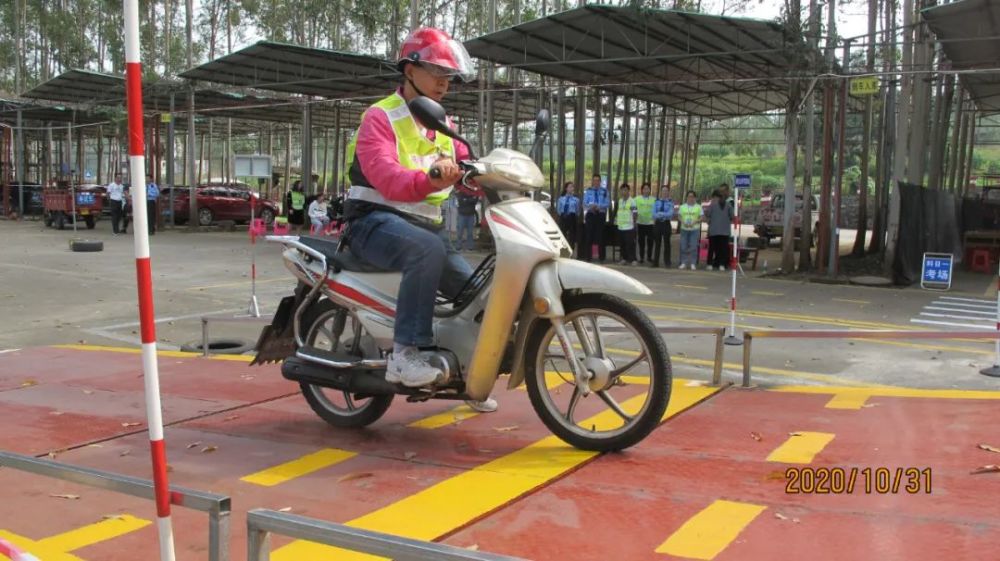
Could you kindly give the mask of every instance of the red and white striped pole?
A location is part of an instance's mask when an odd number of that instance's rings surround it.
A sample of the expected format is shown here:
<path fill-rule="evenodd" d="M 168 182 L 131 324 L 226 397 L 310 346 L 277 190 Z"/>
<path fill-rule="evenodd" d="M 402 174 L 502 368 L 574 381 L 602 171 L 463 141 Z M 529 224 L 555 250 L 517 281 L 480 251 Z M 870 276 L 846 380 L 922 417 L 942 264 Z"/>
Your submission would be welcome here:
<path fill-rule="evenodd" d="M 20 550 L 11 543 L 0 538 L 0 553 L 12 561 L 40 561 L 35 556 Z"/>
<path fill-rule="evenodd" d="M 154 488 L 161 561 L 174 561 L 175 557 L 171 519 L 171 509 L 159 387 L 151 268 L 150 261 L 145 175 L 142 90 L 140 52 L 139 11 L 138 0 L 123 0 L 124 9 L 129 150 L 129 158 L 134 228 L 134 247 L 136 258 L 137 282 L 147 420 L 150 440 Z"/>
<path fill-rule="evenodd" d="M 737 277 L 739 244 L 740 234 L 740 218 L 739 214 L 740 202 L 740 188 L 735 189 L 734 205 L 735 209 L 734 218 L 735 233 L 731 241 L 730 264 L 729 262 L 732 277 L 731 282 L 731 297 L 730 301 L 731 315 L 731 321 L 729 334 L 724 340 L 724 344 L 736 346 L 742 345 L 743 341 L 736 334 L 736 326 L 735 326 L 737 302 L 736 289 Z"/>

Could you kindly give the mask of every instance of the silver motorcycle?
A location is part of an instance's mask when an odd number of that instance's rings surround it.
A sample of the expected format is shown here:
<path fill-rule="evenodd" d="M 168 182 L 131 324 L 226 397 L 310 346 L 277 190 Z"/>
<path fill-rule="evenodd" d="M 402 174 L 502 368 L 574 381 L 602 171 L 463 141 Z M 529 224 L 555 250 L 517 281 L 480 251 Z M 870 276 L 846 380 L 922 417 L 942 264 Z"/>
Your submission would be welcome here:
<path fill-rule="evenodd" d="M 268 236 L 267 240 L 285 245 L 282 259 L 299 282 L 294 294 L 282 300 L 271 324 L 262 331 L 253 364 L 282 361 L 282 376 L 298 383 L 307 402 L 320 417 L 336 427 L 363 427 L 380 419 L 398 394 L 410 401 L 487 399 L 503 375 L 510 391 L 525 384 L 532 406 L 549 430 L 574 447 L 594 451 L 616 451 L 635 445 L 659 425 L 664 416 L 671 394 L 672 372 L 668 350 L 656 327 L 640 309 L 616 294 L 651 295 L 647 286 L 618 271 L 572 259 L 572 250 L 554 220 L 542 206 L 527 195 L 546 184 L 542 172 L 529 155 L 503 148 L 458 163 L 464 172 L 460 187 L 486 196 L 484 214 L 496 248 L 475 270 L 458 294 L 438 294 L 434 321 L 435 347 L 421 352 L 446 375 L 444 380 L 429 386 L 413 388 L 385 381 L 386 355 L 392 349 L 394 318 L 401 273 L 381 270 L 356 259 L 339 239 L 302 236 Z M 443 107 L 422 96 L 408 103 L 411 114 L 420 124 L 465 144 L 474 153 L 468 142 L 448 126 Z M 534 150 L 539 148 L 549 125 L 548 113 L 543 111 L 537 119 Z"/>

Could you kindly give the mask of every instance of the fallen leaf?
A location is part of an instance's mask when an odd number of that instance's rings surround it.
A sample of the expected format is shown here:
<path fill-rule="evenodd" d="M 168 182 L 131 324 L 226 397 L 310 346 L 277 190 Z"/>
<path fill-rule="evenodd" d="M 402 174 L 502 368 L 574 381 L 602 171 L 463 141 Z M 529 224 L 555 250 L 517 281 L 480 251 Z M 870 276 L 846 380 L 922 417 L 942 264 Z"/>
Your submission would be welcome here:
<path fill-rule="evenodd" d="M 124 520 L 124 516 L 120 514 L 106 514 L 108 515 L 104 515 L 100 518 L 103 520 Z"/>
<path fill-rule="evenodd" d="M 470 545 L 465 548 L 466 550 L 477 551 L 479 550 L 479 548 L 478 544 L 474 544 Z"/>
<path fill-rule="evenodd" d="M 765 480 L 785 480 L 786 478 L 785 472 L 776 470 L 769 473 L 765 476 Z"/>
<path fill-rule="evenodd" d="M 979 448 L 983 450 L 991 452 L 1000 453 L 1000 449 L 997 448 L 986 444 L 979 444 L 978 447 Z"/>
<path fill-rule="evenodd" d="M 372 477 L 374 473 L 368 472 L 355 472 L 340 477 L 336 482 L 344 482 Z"/>
<path fill-rule="evenodd" d="M 788 435 L 793 437 L 796 436 L 802 436 L 802 433 L 800 432 L 792 432 L 788 433 Z"/>
<path fill-rule="evenodd" d="M 123 450 L 119 455 L 121 458 L 130 454 L 130 450 Z"/>
<path fill-rule="evenodd" d="M 237 419 L 238 417 L 239 419 L 239 415 L 232 415 L 223 419 L 223 422 L 225 422 Z"/>
<path fill-rule="evenodd" d="M 210 453 L 215 451 L 219 448 L 218 447 L 213 445 L 209 445 L 201 449 L 202 454 L 203 453 Z"/>
<path fill-rule="evenodd" d="M 33 379 L 27 379 L 21 383 L 20 387 L 28 387 L 37 385 L 37 381 Z"/>
<path fill-rule="evenodd" d="M 754 440 L 758 442 L 762 441 L 763 439 L 761 435 L 757 432 L 750 432 L 750 437 Z"/>
<path fill-rule="evenodd" d="M 867 408 L 876 407 L 880 405 L 879 403 L 867 403 L 862 405 L 863 408 Z"/>
<path fill-rule="evenodd" d="M 174 470 L 173 466 L 169 464 L 167 464 L 166 469 L 167 472 L 173 472 Z"/>
<path fill-rule="evenodd" d="M 72 500 L 76 500 L 80 499 L 80 495 L 70 494 L 50 494 L 49 496 L 53 498 L 58 498 Z"/>
<path fill-rule="evenodd" d="M 774 514 L 775 518 L 782 520 L 788 520 L 788 517 L 780 513 L 777 512 Z"/>
<path fill-rule="evenodd" d="M 193 442 L 195 443 L 191 443 L 186 446 L 186 449 L 191 449 L 199 446 L 203 443 L 199 442 Z"/>
<path fill-rule="evenodd" d="M 88 447 L 92 447 L 99 448 L 104 447 L 100 444 L 89 444 Z"/>
<path fill-rule="evenodd" d="M 124 422 L 126 423 L 121 423 L 121 426 L 127 428 L 141 425 L 143 423 L 137 422 Z"/>
<path fill-rule="evenodd" d="M 685 387 L 698 387 L 706 385 L 705 382 L 698 380 L 689 380 L 685 385 Z"/>
<path fill-rule="evenodd" d="M 418 453 L 410 451 L 412 452 L 405 452 L 404 455 L 404 459 L 408 461 L 411 460 L 417 456 L 417 454 Z"/>
<path fill-rule="evenodd" d="M 517 430 L 519 427 L 516 425 L 513 425 L 509 426 L 499 427 L 495 427 L 492 429 L 498 432 L 507 432 Z"/>
<path fill-rule="evenodd" d="M 293 509 L 290 507 L 285 507 L 277 510 L 279 511 L 277 512 L 289 512 Z"/>
<path fill-rule="evenodd" d="M 83 390 L 83 393 L 87 395 L 90 395 L 94 393 L 94 391 L 92 390 Z"/>
<path fill-rule="evenodd" d="M 997 473 L 1000 473 L 1000 465 L 993 464 L 987 465 L 978 468 L 970 473 L 972 474 Z"/>
<path fill-rule="evenodd" d="M 63 412 L 59 411 L 52 411 L 48 414 L 55 416 L 60 416 L 64 414 Z"/>

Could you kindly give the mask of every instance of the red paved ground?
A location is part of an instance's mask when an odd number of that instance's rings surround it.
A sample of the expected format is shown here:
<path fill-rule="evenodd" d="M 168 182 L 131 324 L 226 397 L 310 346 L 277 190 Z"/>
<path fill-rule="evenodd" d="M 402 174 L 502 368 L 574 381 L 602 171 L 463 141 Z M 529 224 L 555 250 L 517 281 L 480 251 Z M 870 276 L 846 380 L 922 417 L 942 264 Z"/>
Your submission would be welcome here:
<path fill-rule="evenodd" d="M 1000 560 L 1000 474 L 968 475 L 972 468 L 1000 461 L 1000 455 L 976 449 L 978 443 L 1000 444 L 998 401 L 874 397 L 870 407 L 855 410 L 825 409 L 829 396 L 730 388 L 668 421 L 643 443 L 625 453 L 603 456 L 443 539 L 448 543 L 540 560 L 670 559 L 653 551 L 692 516 L 719 498 L 768 506 L 716 559 L 721 561 L 899 559 Z M 409 428 L 408 423 L 455 407 L 454 403 L 408 404 L 399 399 L 380 422 L 362 431 L 336 431 L 313 415 L 293 384 L 282 379 L 275 366 L 250 368 L 241 362 L 165 357 L 161 361 L 171 483 L 229 495 L 233 498 L 232 559 L 245 558 L 244 512 L 251 508 L 292 508 L 295 513 L 344 523 L 549 436 L 521 391 L 499 391 L 501 411 L 433 430 Z M 75 447 L 57 454 L 56 460 L 148 478 L 147 436 L 142 427 L 121 427 L 121 423 L 145 420 L 138 355 L 54 349 L 32 349 L 0 356 L 0 449 L 35 455 Z M 102 516 L 122 512 L 151 520 L 152 503 L 4 469 L 0 471 L 0 528 L 38 539 L 100 521 Z M 836 437 L 816 458 L 812 466 L 933 468 L 932 494 L 866 495 L 858 488 L 853 495 L 785 495 L 784 465 L 764 460 L 793 431 L 833 432 Z M 359 452 L 355 458 L 271 488 L 240 482 L 240 477 L 327 447 Z M 149 527 L 73 552 L 82 559 L 127 560 L 155 557 L 155 528 Z M 179 560 L 205 559 L 207 518 L 178 508 L 174 510 Z M 79 500 L 52 498 L 51 494 L 80 494 Z M 274 539 L 275 549 L 287 540 Z"/>

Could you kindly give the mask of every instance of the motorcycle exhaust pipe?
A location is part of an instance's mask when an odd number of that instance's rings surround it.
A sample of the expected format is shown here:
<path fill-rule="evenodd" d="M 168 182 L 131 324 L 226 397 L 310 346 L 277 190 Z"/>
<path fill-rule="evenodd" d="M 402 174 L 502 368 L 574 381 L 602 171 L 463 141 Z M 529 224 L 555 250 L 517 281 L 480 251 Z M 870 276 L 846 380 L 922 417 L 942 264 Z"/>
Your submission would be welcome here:
<path fill-rule="evenodd" d="M 296 353 L 296 357 L 306 361 L 319 364 L 336 369 L 383 369 L 387 368 L 387 360 L 383 359 L 366 359 L 351 361 L 341 361 L 311 353 L 306 350 L 299 349 Z"/>
<path fill-rule="evenodd" d="M 322 387 L 359 394 L 374 395 L 406 394 L 417 393 L 418 389 L 407 388 L 385 381 L 384 372 L 362 369 L 340 368 L 333 368 L 296 357 L 290 357 L 284 361 L 281 368 L 282 376 L 291 381 L 310 384 Z"/>

